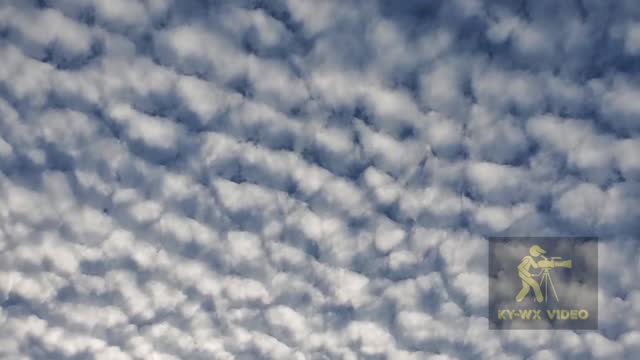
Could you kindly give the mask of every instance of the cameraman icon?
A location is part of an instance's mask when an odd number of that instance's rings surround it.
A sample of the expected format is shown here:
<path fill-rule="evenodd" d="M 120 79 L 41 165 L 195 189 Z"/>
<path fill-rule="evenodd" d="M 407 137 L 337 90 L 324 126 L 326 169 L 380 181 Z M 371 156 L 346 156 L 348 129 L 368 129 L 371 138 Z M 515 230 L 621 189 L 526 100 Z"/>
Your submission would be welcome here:
<path fill-rule="evenodd" d="M 538 265 L 534 259 L 542 254 L 546 253 L 546 251 L 536 244 L 529 249 L 530 256 L 525 256 L 518 266 L 518 272 L 519 276 L 522 281 L 522 288 L 516 297 L 516 302 L 521 302 L 529 293 L 531 288 L 533 288 L 536 299 L 540 304 L 544 299 L 539 283 L 532 277 L 540 275 L 541 274 L 532 275 L 529 271 L 530 267 L 538 268 Z"/>

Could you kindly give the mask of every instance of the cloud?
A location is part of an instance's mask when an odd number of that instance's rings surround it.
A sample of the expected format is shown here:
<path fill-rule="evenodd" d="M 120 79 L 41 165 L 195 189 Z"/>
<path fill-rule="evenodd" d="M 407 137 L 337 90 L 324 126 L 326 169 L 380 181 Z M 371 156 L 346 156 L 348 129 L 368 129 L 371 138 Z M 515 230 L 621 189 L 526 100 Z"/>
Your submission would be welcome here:
<path fill-rule="evenodd" d="M 640 172 L 636 64 L 640 41 L 634 1 L 605 6 L 595 2 L 552 4 L 542 0 L 521 5 L 475 1 L 338 2 L 334 1 L 219 2 L 157 0 L 111 1 L 46 0 L 2 3 L 0 14 L 0 358 L 201 359 L 293 359 L 614 358 L 635 359 L 640 351 L 637 226 Z M 487 313 L 487 235 L 600 235 L 599 271 L 600 330 L 524 333 L 488 331 Z"/>

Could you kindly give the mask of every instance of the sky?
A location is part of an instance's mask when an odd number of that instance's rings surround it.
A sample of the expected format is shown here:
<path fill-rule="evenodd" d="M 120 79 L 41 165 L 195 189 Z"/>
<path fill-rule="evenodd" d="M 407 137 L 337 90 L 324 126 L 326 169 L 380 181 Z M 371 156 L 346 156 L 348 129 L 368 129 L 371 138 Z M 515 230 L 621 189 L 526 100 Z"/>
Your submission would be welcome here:
<path fill-rule="evenodd" d="M 0 0 L 0 359 L 636 359 L 640 358 L 640 43 L 640 4 L 634 0 L 517 1 L 183 0 Z M 598 330 L 489 331 L 487 257 L 489 236 L 599 236 Z"/>

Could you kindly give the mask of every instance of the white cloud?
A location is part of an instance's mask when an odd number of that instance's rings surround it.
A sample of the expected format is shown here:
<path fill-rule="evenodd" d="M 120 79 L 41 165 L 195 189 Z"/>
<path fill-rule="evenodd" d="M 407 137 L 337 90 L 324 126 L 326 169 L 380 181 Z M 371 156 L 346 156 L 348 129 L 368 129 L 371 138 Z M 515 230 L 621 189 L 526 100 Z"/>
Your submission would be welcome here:
<path fill-rule="evenodd" d="M 633 1 L 609 7 L 596 3 L 564 3 L 551 11 L 543 2 L 529 2 L 525 7 L 457 1 L 435 4 L 400 2 L 355 4 L 325 0 L 246 4 L 159 0 L 92 2 L 51 0 L 0 4 L 0 302 L 0 358 L 88 357 L 110 359 L 237 359 L 382 358 L 405 359 L 637 358 L 640 351 L 637 225 L 640 166 L 634 57 L 640 47 Z M 557 235 L 572 233 L 602 235 L 599 264 L 600 332 L 487 332 L 486 236 L 493 233 Z"/>
<path fill-rule="evenodd" d="M 279 305 L 269 309 L 266 313 L 266 318 L 270 325 L 278 330 L 284 331 L 284 337 L 289 338 L 290 337 L 299 342 L 304 340 L 310 331 L 306 320 L 303 315 L 300 314 L 291 308 L 283 305 Z"/>
<path fill-rule="evenodd" d="M 387 219 L 382 218 L 378 225 L 376 229 L 375 237 L 374 241 L 377 249 L 382 252 L 387 252 L 399 245 L 404 239 L 406 235 L 406 232 L 396 224 L 392 222 Z"/>
<path fill-rule="evenodd" d="M 43 48 L 50 46 L 55 46 L 64 51 L 68 51 L 72 56 L 83 55 L 90 51 L 92 36 L 90 28 L 83 24 L 80 24 L 68 18 L 58 10 L 52 9 L 46 9 L 39 11 L 21 11 L 17 9 L 9 7 L 4 7 L 0 13 L 0 16 L 5 24 L 10 24 L 24 37 L 27 42 L 33 42 Z M 49 29 L 47 31 L 39 31 L 43 28 Z M 36 54 L 40 57 L 41 53 Z"/>
<path fill-rule="evenodd" d="M 146 115 L 136 111 L 129 106 L 125 105 L 115 105 L 110 111 L 110 116 L 119 123 L 126 129 L 127 136 L 134 140 L 138 140 L 150 146 L 162 148 L 174 149 L 177 145 L 178 140 L 181 136 L 181 127 L 169 120 Z"/>
<path fill-rule="evenodd" d="M 640 24 L 635 23 L 628 26 L 627 33 L 625 39 L 625 49 L 629 54 L 636 55 L 640 50 Z"/>

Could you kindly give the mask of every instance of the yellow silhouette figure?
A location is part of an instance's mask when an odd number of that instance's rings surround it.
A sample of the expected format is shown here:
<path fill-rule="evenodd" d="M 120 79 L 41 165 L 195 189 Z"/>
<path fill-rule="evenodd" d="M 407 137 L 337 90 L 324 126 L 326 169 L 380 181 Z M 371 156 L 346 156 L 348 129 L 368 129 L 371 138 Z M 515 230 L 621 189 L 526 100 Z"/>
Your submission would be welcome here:
<path fill-rule="evenodd" d="M 548 290 L 550 286 L 557 303 L 559 299 L 550 273 L 550 269 L 557 268 L 572 268 L 572 260 L 564 260 L 560 257 L 552 257 L 549 259 L 543 255 L 546 251 L 536 244 L 529 249 L 530 256 L 525 256 L 518 266 L 519 276 L 522 281 L 522 288 L 516 296 L 516 301 L 521 302 L 533 288 L 537 302 L 548 301 Z M 529 271 L 530 267 L 542 269 L 538 274 L 531 274 Z M 543 275 L 539 283 L 532 277 Z M 545 293 L 543 297 L 540 285 L 544 284 Z M 540 256 L 543 259 L 537 262 L 533 259 Z"/>
<path fill-rule="evenodd" d="M 522 281 L 522 288 L 516 297 L 516 302 L 521 302 L 530 291 L 531 288 L 533 288 L 537 302 L 541 302 L 544 300 L 539 283 L 532 276 L 537 276 L 541 274 L 532 275 L 529 271 L 530 267 L 537 268 L 539 267 L 534 259 L 542 254 L 546 253 L 546 251 L 536 244 L 529 249 L 530 256 L 525 256 L 518 266 L 518 272 L 519 276 Z"/>

